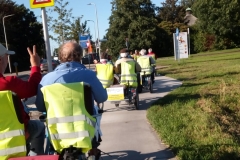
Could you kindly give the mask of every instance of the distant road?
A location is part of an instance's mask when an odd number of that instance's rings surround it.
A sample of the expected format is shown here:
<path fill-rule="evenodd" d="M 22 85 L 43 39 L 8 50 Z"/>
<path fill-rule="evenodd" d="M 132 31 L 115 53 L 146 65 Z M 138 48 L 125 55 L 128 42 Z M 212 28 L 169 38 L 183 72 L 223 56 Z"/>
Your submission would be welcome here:
<path fill-rule="evenodd" d="M 26 71 L 24 71 L 18 72 L 18 77 L 23 78 L 21 77 L 28 76 L 30 74 L 30 70 Z M 92 64 L 88 65 L 90 64 L 85 64 L 86 68 L 91 69 L 91 70 L 95 69 L 95 64 Z M 16 74 L 14 71 L 12 74 L 8 73 L 4 74 L 4 76 L 16 76 Z M 47 72 L 44 72 L 45 75 Z"/>

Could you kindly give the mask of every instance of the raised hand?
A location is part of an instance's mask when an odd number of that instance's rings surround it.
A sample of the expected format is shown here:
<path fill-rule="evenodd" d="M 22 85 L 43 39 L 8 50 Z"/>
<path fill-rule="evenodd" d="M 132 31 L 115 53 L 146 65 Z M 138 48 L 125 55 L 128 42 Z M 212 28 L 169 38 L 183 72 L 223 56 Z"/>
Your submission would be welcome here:
<path fill-rule="evenodd" d="M 30 62 L 32 67 L 35 66 L 40 66 L 40 58 L 36 52 L 36 47 L 37 46 L 33 45 L 33 53 L 29 47 L 27 49 L 30 56 Z"/>

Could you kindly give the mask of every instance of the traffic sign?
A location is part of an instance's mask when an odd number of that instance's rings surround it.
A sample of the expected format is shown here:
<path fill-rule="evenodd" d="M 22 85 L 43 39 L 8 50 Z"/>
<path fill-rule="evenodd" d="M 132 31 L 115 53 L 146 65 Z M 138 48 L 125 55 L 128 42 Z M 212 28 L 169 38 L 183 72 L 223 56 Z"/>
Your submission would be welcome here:
<path fill-rule="evenodd" d="M 36 8 L 49 7 L 54 6 L 54 0 L 30 0 L 30 6 L 32 9 Z"/>

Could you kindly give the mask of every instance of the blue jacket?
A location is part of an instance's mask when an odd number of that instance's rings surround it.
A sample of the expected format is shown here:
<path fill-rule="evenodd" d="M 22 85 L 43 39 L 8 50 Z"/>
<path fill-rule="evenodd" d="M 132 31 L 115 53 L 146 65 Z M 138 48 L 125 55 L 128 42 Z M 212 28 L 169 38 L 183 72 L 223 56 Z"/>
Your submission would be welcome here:
<path fill-rule="evenodd" d="M 42 93 L 40 89 L 44 86 L 53 84 L 54 83 L 66 83 L 81 82 L 85 82 L 89 84 L 90 84 L 92 91 L 93 98 L 97 103 L 101 103 L 107 100 L 107 93 L 105 89 L 103 87 L 101 83 L 96 76 L 96 73 L 93 71 L 88 69 L 83 65 L 77 62 L 67 62 L 61 64 L 53 71 L 45 75 L 42 79 L 38 87 L 38 90 L 35 104 L 36 104 L 37 109 L 42 112 L 46 112 L 45 103 L 44 105 L 43 97 Z"/>

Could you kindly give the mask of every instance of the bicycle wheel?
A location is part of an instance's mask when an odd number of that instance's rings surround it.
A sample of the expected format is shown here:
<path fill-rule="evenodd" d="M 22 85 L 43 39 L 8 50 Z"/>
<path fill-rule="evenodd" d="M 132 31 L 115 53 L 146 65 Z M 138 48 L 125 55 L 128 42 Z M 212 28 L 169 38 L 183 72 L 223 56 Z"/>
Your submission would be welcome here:
<path fill-rule="evenodd" d="M 136 89 L 136 94 L 134 102 L 134 105 L 137 111 L 139 108 L 139 95 L 137 90 Z"/>

